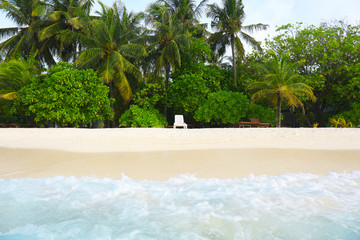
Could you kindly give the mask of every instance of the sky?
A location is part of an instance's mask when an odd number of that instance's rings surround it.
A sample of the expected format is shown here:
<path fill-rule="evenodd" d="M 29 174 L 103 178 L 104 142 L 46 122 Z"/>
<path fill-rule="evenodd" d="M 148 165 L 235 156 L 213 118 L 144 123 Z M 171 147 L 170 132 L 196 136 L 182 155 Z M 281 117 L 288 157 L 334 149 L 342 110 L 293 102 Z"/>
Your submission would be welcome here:
<path fill-rule="evenodd" d="M 267 24 L 270 26 L 268 30 L 250 34 L 257 40 L 263 42 L 265 38 L 268 38 L 276 34 L 275 29 L 280 26 L 290 23 L 302 22 L 306 25 L 312 25 L 319 26 L 320 23 L 325 21 L 344 20 L 348 23 L 354 25 L 360 25 L 360 0 L 243 0 L 243 4 L 245 8 L 246 19 L 243 25 L 247 25 L 259 23 Z M 123 2 L 129 11 L 138 12 L 143 11 L 148 7 L 150 3 L 155 2 L 155 0 L 123 0 Z M 13 25 L 10 20 L 6 19 L 4 12 L 0 12 L 0 28 L 12 26 Z M 220 6 L 222 6 L 222 0 L 208 0 L 208 3 L 216 3 Z M 101 0 L 106 5 L 111 6 L 114 2 L 114 0 Z M 209 22 L 211 21 L 204 16 L 202 22 Z"/>

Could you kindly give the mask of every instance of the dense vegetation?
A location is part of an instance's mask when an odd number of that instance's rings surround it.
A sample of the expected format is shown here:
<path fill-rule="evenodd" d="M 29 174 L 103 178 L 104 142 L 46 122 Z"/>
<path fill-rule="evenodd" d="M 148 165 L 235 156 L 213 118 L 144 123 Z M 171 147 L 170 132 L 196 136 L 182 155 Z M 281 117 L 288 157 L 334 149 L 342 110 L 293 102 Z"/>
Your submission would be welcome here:
<path fill-rule="evenodd" d="M 279 27 L 275 37 L 266 40 L 263 46 L 251 36 L 252 31 L 266 30 L 268 25 L 260 23 L 244 26 L 246 8 L 240 0 L 222 0 L 221 4 L 209 4 L 204 0 L 197 5 L 194 0 L 156 0 L 142 13 L 129 12 L 121 1 L 115 1 L 112 7 L 100 3 L 101 10 L 92 15 L 91 11 L 95 4 L 95 0 L 0 0 L 0 10 L 19 27 L 0 28 L 0 119 L 0 123 L 24 123 L 35 122 L 39 125 L 52 125 L 76 127 L 87 127 L 100 122 L 109 127 L 164 127 L 172 124 L 174 114 L 184 114 L 187 123 L 205 126 L 227 127 L 236 122 L 257 118 L 274 126 L 334 126 L 334 119 L 342 119 L 354 126 L 360 125 L 360 26 L 353 26 L 342 21 L 323 23 L 318 26 L 304 26 L 300 23 L 294 25 L 290 24 Z M 209 32 L 207 26 L 199 21 L 203 14 L 210 18 L 213 32 Z M 227 46 L 231 51 L 230 62 L 223 62 Z M 252 53 L 245 53 L 245 43 L 254 48 Z"/>

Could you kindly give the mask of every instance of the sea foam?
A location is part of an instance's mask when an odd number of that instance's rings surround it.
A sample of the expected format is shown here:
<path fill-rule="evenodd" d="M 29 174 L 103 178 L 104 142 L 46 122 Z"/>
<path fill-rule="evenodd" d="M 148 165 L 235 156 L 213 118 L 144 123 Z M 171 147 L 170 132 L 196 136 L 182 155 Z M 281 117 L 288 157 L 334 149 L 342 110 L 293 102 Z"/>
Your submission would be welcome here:
<path fill-rule="evenodd" d="M 144 180 L 133 180 L 125 176 L 118 180 L 92 177 L 81 178 L 57 176 L 53 178 L 0 180 L 0 239 L 22 240 L 77 239 L 91 240 L 120 239 L 182 239 L 186 240 L 193 239 L 257 239 L 261 240 L 296 239 L 360 239 L 360 170 L 350 173 L 331 173 L 326 176 L 307 174 L 287 174 L 279 176 L 250 176 L 240 179 L 199 179 L 191 175 L 184 175 L 161 182 Z"/>

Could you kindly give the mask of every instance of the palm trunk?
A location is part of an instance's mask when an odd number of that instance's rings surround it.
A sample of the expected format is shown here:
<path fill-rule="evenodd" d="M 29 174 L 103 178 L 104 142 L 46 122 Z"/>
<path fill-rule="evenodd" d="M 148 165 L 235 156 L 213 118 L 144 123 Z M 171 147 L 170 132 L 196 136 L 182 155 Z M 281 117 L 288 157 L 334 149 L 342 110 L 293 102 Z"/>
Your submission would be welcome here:
<path fill-rule="evenodd" d="M 278 93 L 277 106 L 277 122 L 276 126 L 280 128 L 281 126 L 281 95 L 282 94 Z"/>
<path fill-rule="evenodd" d="M 114 82 L 110 82 L 110 98 L 113 99 L 114 97 L 114 87 L 115 87 L 113 83 Z M 115 115 L 112 120 L 109 123 L 108 127 L 115 128 Z M 110 105 L 112 110 L 115 114 L 113 102 L 111 100 Z"/>
<path fill-rule="evenodd" d="M 235 51 L 234 40 L 234 36 L 231 36 L 231 44 L 233 65 L 234 81 L 234 85 L 237 86 L 237 78 L 236 63 Z"/>
<path fill-rule="evenodd" d="M 164 116 L 167 117 L 167 97 L 169 84 L 170 72 L 170 66 L 168 63 L 165 68 L 165 78 L 166 76 L 165 83 L 166 99 L 164 105 Z"/>

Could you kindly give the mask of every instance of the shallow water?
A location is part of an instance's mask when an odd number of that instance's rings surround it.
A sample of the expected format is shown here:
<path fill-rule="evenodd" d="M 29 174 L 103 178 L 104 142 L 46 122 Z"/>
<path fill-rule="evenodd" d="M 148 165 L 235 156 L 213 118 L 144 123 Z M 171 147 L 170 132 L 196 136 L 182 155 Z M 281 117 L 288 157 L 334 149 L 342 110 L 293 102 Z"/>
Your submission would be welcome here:
<path fill-rule="evenodd" d="M 333 173 L 325 176 L 306 174 L 291 174 L 272 177 L 265 176 L 223 180 L 217 179 L 198 179 L 193 176 L 184 175 L 161 182 L 133 180 L 125 177 L 119 180 L 94 178 L 57 177 L 53 178 L 0 180 L 0 239 L 22 240 L 81 239 L 88 240 L 97 239 L 101 240 L 112 239 L 182 239 L 186 240 L 209 239 L 251 239 L 268 240 L 289 239 L 293 240 L 302 239 L 360 239 L 360 171 L 340 174 Z"/>

